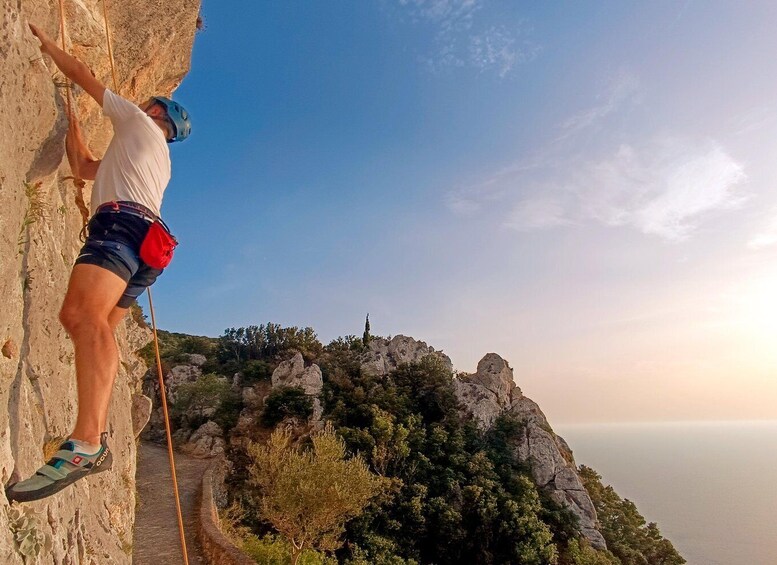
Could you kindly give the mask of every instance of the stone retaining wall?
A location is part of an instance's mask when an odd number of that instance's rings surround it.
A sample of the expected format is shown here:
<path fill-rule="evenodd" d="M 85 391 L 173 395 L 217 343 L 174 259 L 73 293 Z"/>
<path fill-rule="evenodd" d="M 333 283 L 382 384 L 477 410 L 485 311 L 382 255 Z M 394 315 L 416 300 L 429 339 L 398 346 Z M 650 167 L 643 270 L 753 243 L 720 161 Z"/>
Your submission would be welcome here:
<path fill-rule="evenodd" d="M 220 530 L 217 511 L 213 496 L 213 465 L 205 473 L 202 480 L 200 508 L 197 530 L 199 540 L 206 558 L 210 565 L 257 565 L 254 561 L 238 549 Z"/>

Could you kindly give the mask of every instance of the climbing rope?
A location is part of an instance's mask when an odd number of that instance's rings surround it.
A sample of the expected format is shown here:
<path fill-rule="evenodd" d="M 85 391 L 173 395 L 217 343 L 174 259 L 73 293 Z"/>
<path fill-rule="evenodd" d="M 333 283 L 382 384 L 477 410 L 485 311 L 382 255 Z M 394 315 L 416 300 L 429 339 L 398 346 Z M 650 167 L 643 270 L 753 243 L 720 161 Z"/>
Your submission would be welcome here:
<path fill-rule="evenodd" d="M 151 289 L 147 289 L 152 324 L 152 328 L 161 400 L 163 410 L 169 460 L 176 506 L 178 525 L 184 565 L 189 564 L 181 506 L 173 451 L 171 430 L 166 398 L 166 392 L 162 368 L 160 351 L 154 310 Z M 109 20 L 107 10 L 107 0 L 103 0 L 103 12 L 105 23 L 106 40 L 114 90 L 115 94 L 119 94 L 118 84 L 111 42 Z"/>
<path fill-rule="evenodd" d="M 150 288 L 147 290 L 151 317 L 158 377 L 159 381 L 161 399 L 161 403 L 163 410 L 167 440 L 168 453 L 171 469 L 173 486 L 175 497 L 177 513 L 179 532 L 182 548 L 184 563 L 188 565 L 188 558 L 183 521 L 180 503 L 178 487 L 172 445 L 172 441 L 166 397 L 165 386 L 163 376 L 155 315 Z"/>
<path fill-rule="evenodd" d="M 107 1 L 103 0 L 102 4 L 103 6 L 103 12 L 105 24 L 106 36 L 106 40 L 111 71 L 113 84 L 115 93 L 118 94 L 118 84 L 114 61 L 112 46 L 107 9 Z"/>
<path fill-rule="evenodd" d="M 59 0 L 60 30 L 62 50 L 66 52 L 66 42 L 65 37 L 66 33 L 65 26 L 64 0 Z M 71 89 L 69 80 L 66 75 L 65 80 L 66 99 L 67 107 L 67 112 L 69 118 L 72 114 Z"/>
<path fill-rule="evenodd" d="M 166 433 L 168 453 L 171 471 L 174 495 L 176 504 L 177 517 L 184 564 L 189 564 L 181 506 L 175 465 L 169 416 L 167 406 L 165 385 L 163 376 L 155 313 L 150 288 L 147 288 L 157 368 Z M 105 23 L 106 38 L 114 92 L 118 95 L 118 82 L 114 62 L 106 0 L 103 0 L 103 12 Z M 60 26 L 62 50 L 66 52 L 64 0 L 59 0 L 60 18 Z M 84 228 L 88 221 L 88 213 L 83 198 L 83 194 L 81 191 L 77 196 L 76 201 L 82 213 L 86 212 L 84 219 Z M 66 81 L 66 88 L 67 110 L 69 119 L 73 118 L 70 83 Z M 72 179 L 80 191 L 86 183 L 80 177 L 77 170 L 74 170 Z"/>
<path fill-rule="evenodd" d="M 85 242 L 85 233 L 89 218 L 89 211 L 86 206 L 83 191 L 86 183 L 80 176 L 77 161 L 71 168 L 74 176 L 66 177 L 62 180 L 72 180 L 76 188 L 75 203 L 81 213 L 82 219 L 82 228 L 80 234 L 80 239 Z M 59 0 L 60 31 L 62 50 L 67 51 L 65 38 L 66 34 L 65 22 L 64 0 Z M 71 96 L 71 85 L 69 79 L 65 76 L 65 83 L 67 115 L 69 120 L 73 118 L 73 114 Z"/>

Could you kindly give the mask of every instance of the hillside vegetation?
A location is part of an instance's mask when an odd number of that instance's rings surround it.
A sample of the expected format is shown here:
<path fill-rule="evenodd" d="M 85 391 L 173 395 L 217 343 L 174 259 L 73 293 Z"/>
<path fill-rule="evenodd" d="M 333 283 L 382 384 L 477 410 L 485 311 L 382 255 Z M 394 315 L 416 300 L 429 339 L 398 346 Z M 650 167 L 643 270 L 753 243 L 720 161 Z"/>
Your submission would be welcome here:
<path fill-rule="evenodd" d="M 173 409 L 179 425 L 195 427 L 202 423 L 203 403 L 224 431 L 232 471 L 227 479 L 230 507 L 222 513 L 225 528 L 259 563 L 344 563 L 353 565 L 452 564 L 576 564 L 673 565 L 685 562 L 653 524 L 647 525 L 632 503 L 622 500 L 587 467 L 580 470 L 598 511 L 609 551 L 595 550 L 580 536 L 574 514 L 552 501 L 532 480 L 529 467 L 517 458 L 515 444 L 524 424 L 506 412 L 484 431 L 461 410 L 452 387 L 453 373 L 435 358 L 427 357 L 416 363 L 402 365 L 386 376 L 372 376 L 362 369 L 360 357 L 370 336 L 340 338 L 324 346 L 311 328 L 286 328 L 271 324 L 228 330 L 218 339 L 161 332 L 162 348 L 166 368 L 187 361 L 191 354 L 204 355 L 203 376 L 179 390 Z M 320 367 L 324 385 L 320 395 L 326 427 L 310 419 L 313 410 L 310 397 L 299 388 L 269 386 L 275 367 L 298 352 Z M 327 513 L 335 521 L 339 506 L 346 507 L 356 489 L 362 494 L 357 511 L 351 506 L 341 529 L 318 545 L 310 531 L 289 535 L 293 514 L 309 516 L 308 523 Z M 267 474 L 271 459 L 277 473 L 297 473 L 300 484 L 326 484 L 317 491 L 301 486 L 304 497 L 279 493 Z M 348 461 L 370 473 L 376 490 L 357 489 L 345 471 L 338 471 L 338 481 L 322 478 L 323 468 L 345 469 Z M 262 404 L 254 409 L 241 400 L 240 390 L 263 390 Z M 318 460 L 327 430 L 337 438 L 329 449 L 329 463 Z M 299 536 L 308 536 L 309 543 L 300 548 Z M 286 518 L 278 508 L 294 508 Z M 297 462 L 303 456 L 308 462 L 302 469 Z"/>

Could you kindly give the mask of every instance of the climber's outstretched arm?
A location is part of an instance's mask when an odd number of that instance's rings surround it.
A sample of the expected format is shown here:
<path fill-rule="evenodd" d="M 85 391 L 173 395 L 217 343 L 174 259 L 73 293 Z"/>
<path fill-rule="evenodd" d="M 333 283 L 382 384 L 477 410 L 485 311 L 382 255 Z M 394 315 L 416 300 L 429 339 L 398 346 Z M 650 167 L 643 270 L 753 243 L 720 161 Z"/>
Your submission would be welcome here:
<path fill-rule="evenodd" d="M 95 158 L 90 151 L 84 139 L 77 117 L 73 114 L 69 115 L 69 126 L 66 138 L 66 151 L 69 163 L 74 176 L 81 179 L 88 180 L 94 180 L 101 161 Z"/>
<path fill-rule="evenodd" d="M 40 48 L 42 52 L 50 55 L 57 67 L 71 80 L 80 86 L 102 106 L 105 87 L 102 83 L 93 76 L 89 68 L 82 62 L 67 53 L 58 47 L 54 41 L 39 28 L 33 24 L 29 24 L 31 31 L 41 42 Z"/>

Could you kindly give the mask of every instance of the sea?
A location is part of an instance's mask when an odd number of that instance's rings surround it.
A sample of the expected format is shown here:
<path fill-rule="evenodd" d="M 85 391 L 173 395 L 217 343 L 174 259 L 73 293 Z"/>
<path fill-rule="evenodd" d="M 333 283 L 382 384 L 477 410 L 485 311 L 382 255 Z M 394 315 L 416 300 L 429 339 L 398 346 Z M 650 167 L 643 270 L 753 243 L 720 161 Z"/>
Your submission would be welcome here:
<path fill-rule="evenodd" d="M 592 424 L 555 427 L 555 431 L 567 440 L 574 453 L 576 462 L 594 468 L 621 496 L 634 502 L 642 515 L 650 522 L 654 522 L 690 565 L 777 565 L 777 421 L 754 422 L 710 422 L 639 424 Z"/>

